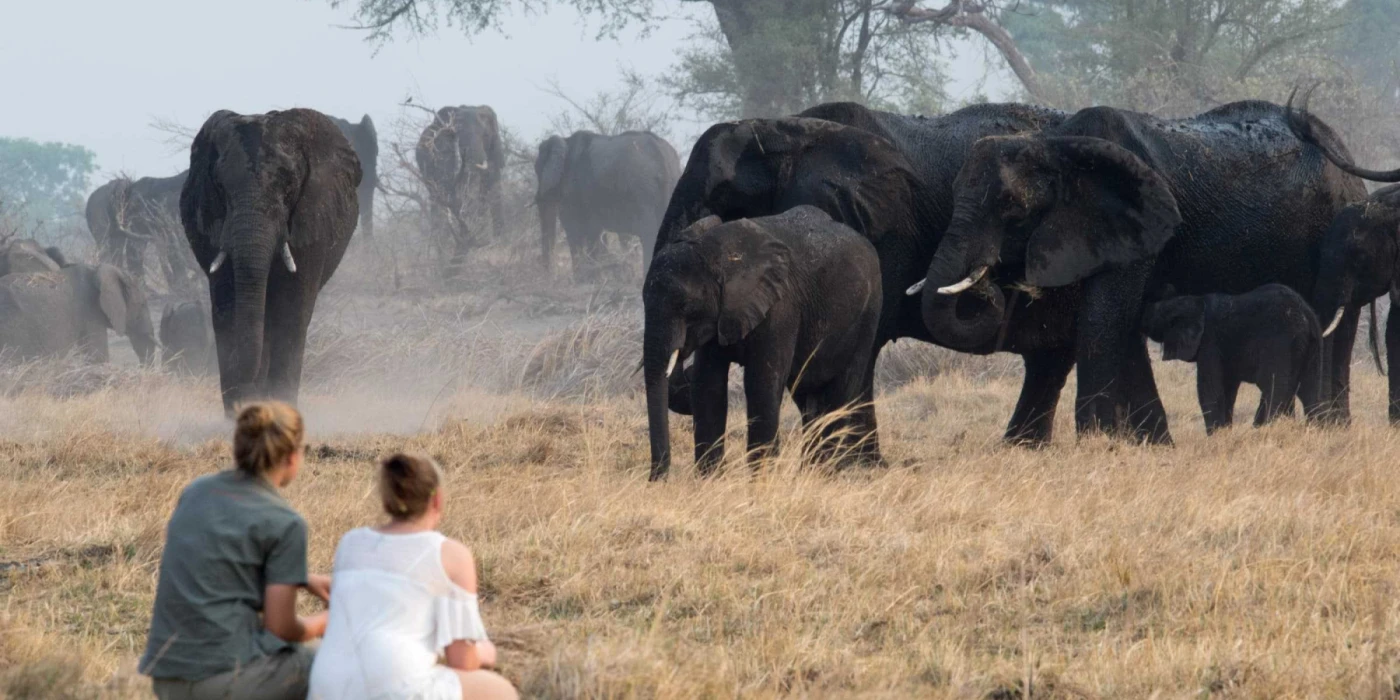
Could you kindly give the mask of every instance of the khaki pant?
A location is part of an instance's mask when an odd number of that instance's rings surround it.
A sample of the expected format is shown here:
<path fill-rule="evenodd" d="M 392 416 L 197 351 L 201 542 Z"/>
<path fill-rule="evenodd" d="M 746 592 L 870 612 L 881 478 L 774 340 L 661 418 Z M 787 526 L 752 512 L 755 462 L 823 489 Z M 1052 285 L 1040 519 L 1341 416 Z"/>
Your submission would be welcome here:
<path fill-rule="evenodd" d="M 153 683 L 154 694 L 160 700 L 303 700 L 307 697 L 309 676 L 315 652 L 300 645 L 256 660 L 241 668 L 198 681 L 171 679 L 155 679 Z"/>

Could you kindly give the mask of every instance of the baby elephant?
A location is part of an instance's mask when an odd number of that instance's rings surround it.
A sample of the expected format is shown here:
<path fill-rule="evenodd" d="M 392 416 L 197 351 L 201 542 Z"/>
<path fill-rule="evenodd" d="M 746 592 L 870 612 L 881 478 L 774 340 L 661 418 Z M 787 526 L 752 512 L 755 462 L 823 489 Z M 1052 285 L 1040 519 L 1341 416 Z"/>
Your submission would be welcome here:
<path fill-rule="evenodd" d="M 1198 396 L 1208 434 L 1232 424 L 1233 409 L 1240 382 L 1256 384 L 1262 394 L 1254 425 L 1266 424 L 1279 415 L 1294 415 L 1294 396 L 1301 398 L 1308 419 L 1317 418 L 1321 408 L 1321 332 L 1316 315 L 1304 299 L 1286 285 L 1268 284 L 1241 295 L 1174 296 L 1169 288 L 1166 298 L 1146 305 L 1143 315 L 1143 330 L 1148 337 L 1163 344 L 1163 358 L 1197 363 Z"/>
<path fill-rule="evenodd" d="M 695 354 L 689 387 L 694 424 L 696 463 L 702 473 L 708 474 L 722 461 L 726 426 L 729 365 L 743 365 L 750 450 L 767 449 L 776 442 L 783 389 L 790 389 L 806 425 L 824 415 L 841 412 L 822 428 L 822 449 L 828 452 L 843 443 L 863 459 L 879 460 L 870 382 L 875 331 L 881 308 L 881 277 L 876 251 L 866 239 L 814 207 L 801 206 L 778 215 L 723 223 L 713 216 L 694 223 L 659 252 L 649 269 L 643 291 L 645 311 L 644 366 L 651 446 L 651 479 L 663 478 L 670 466 L 668 387 L 671 375 L 691 353 Z"/>
<path fill-rule="evenodd" d="M 79 264 L 52 271 L 10 274 L 0 279 L 0 349 L 17 359 L 28 360 L 78 349 L 91 361 L 106 362 L 109 358 L 107 330 L 112 329 L 129 337 L 133 348 L 143 363 L 152 364 L 155 358 L 156 339 L 144 290 L 120 269 L 106 264 L 96 266 Z"/>
<path fill-rule="evenodd" d="M 198 376 L 213 375 L 217 369 L 217 358 L 209 310 L 204 303 L 186 301 L 167 307 L 162 315 L 159 331 L 163 362 L 174 372 Z"/>

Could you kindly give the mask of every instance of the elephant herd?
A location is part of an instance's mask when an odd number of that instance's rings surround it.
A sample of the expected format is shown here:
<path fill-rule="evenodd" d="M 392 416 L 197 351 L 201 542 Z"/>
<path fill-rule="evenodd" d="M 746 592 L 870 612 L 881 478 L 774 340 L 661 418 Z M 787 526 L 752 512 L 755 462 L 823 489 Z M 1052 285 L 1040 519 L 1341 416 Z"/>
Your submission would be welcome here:
<path fill-rule="evenodd" d="M 1008 351 L 1022 356 L 1025 370 L 1021 393 L 1004 435 L 1009 442 L 1034 446 L 1049 443 L 1058 400 L 1071 369 L 1077 367 L 1076 429 L 1164 445 L 1172 441 L 1143 336 L 1144 306 L 1168 295 L 1241 295 L 1275 284 L 1299 298 L 1316 334 L 1315 358 L 1299 354 L 1295 362 L 1317 378 L 1284 377 L 1288 413 L 1298 392 L 1311 417 L 1343 423 L 1349 420 L 1350 358 L 1361 308 L 1398 287 L 1400 193 L 1393 186 L 1368 197 L 1362 179 L 1400 182 L 1400 171 L 1371 171 L 1354 166 L 1344 144 L 1326 124 L 1291 101 L 1285 106 L 1259 101 L 1233 103 L 1178 121 L 1102 106 L 1069 113 L 1018 104 L 981 104 L 938 117 L 905 117 L 849 103 L 822 104 L 790 118 L 744 120 L 713 125 L 696 142 L 661 223 L 645 289 L 644 366 L 655 478 L 665 473 L 670 459 L 664 407 L 695 414 L 696 462 L 707 470 L 718 450 L 710 403 L 724 377 L 711 367 L 715 357 L 745 365 L 751 448 L 763 448 L 773 440 L 771 394 L 748 380 L 749 372 L 777 377 L 794 364 L 827 378 L 837 369 L 857 397 L 843 408 L 856 414 L 845 439 L 867 445 L 853 456 L 878 461 L 874 415 L 868 411 L 875 359 L 884 344 L 908 336 L 974 355 Z M 678 303 L 675 288 L 687 286 L 704 261 L 681 266 L 679 256 L 723 229 L 704 222 L 749 220 L 755 232 L 794 207 L 812 207 L 872 245 L 879 266 L 861 281 L 882 291 L 876 331 L 868 352 L 831 353 L 798 342 L 797 356 L 774 360 L 771 352 L 750 352 L 753 340 L 707 321 L 715 306 Z M 838 317 L 855 295 L 850 280 L 808 292 L 782 287 L 802 319 Z M 797 255 L 776 232 L 763 244 L 788 249 L 787 277 L 817 279 L 826 268 L 821 255 Z M 708 283 L 725 306 L 732 279 L 756 276 L 710 266 Z M 804 378 L 786 377 L 806 422 L 836 410 L 803 401 Z M 822 327 L 834 340 L 856 331 L 862 318 L 852 317 Z M 1387 354 L 1393 362 L 1400 352 L 1399 322 L 1389 324 Z M 1400 420 L 1400 380 L 1391 374 L 1390 416 Z M 766 263 L 740 250 L 727 259 L 731 267 Z M 1264 340 L 1304 326 L 1255 327 Z M 1281 297 L 1276 293 L 1255 298 L 1267 309 Z M 788 346 L 809 331 L 785 329 Z M 674 371 L 688 353 L 695 355 L 691 368 Z M 769 325 L 791 323 L 774 315 Z"/>
<path fill-rule="evenodd" d="M 173 370 L 219 374 L 225 411 L 250 398 L 272 397 L 294 402 L 298 395 L 307 334 L 319 292 L 337 268 L 355 231 L 373 237 L 378 141 L 374 123 L 367 114 L 357 124 L 304 108 L 255 115 L 218 111 L 201 127 L 191 146 L 189 169 L 173 177 L 117 178 L 91 193 L 84 213 L 98 253 L 98 265 L 70 264 L 59 251 L 28 240 L 4 241 L 0 251 L 0 351 L 19 360 L 76 351 L 94 362 L 108 359 L 107 330 L 126 335 L 142 362 L 155 363 L 158 346 Z M 548 267 L 559 222 L 563 222 L 577 277 L 586 275 L 587 262 L 598 255 L 603 230 L 640 237 L 646 260 L 680 167 L 672 146 L 647 131 L 612 136 L 581 131 L 566 138 L 552 137 L 541 144 L 538 161 L 542 259 Z M 448 267 L 457 267 L 474 244 L 467 222 L 484 204 L 498 239 L 504 227 L 501 184 L 505 163 L 500 126 L 490 106 L 458 106 L 439 109 L 421 134 L 416 151 L 416 173 L 425 188 L 429 227 L 453 241 Z M 156 331 L 151 324 L 145 273 L 148 247 L 155 250 L 171 296 Z M 193 294 L 201 277 L 209 290 L 207 302 Z"/>

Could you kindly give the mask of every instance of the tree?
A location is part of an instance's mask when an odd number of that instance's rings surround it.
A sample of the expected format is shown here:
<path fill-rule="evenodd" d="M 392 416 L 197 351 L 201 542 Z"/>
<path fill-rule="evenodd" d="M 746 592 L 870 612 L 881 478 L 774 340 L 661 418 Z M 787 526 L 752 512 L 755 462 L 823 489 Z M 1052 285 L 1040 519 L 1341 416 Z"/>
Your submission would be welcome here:
<path fill-rule="evenodd" d="M 943 107 L 943 76 L 935 59 L 939 52 L 937 25 L 905 22 L 886 11 L 888 0 L 681 0 L 711 6 L 715 23 L 701 28 L 694 43 L 682 53 L 677 72 L 662 81 L 676 98 L 690 102 L 701 114 L 713 118 L 784 115 L 795 112 L 822 101 L 849 99 L 912 111 L 937 111 Z M 330 0 L 333 6 L 355 2 L 354 16 L 373 41 L 388 41 L 397 30 L 418 34 L 435 30 L 442 23 L 473 33 L 497 27 L 507 11 L 544 11 L 548 3 L 536 0 Z M 639 26 L 646 32 L 658 21 L 656 0 L 569 0 L 570 6 L 601 21 L 599 36 L 614 36 L 625 26 Z"/>
<path fill-rule="evenodd" d="M 26 217 L 37 223 L 51 222 L 79 215 L 83 211 L 89 176 L 95 169 L 95 154 L 82 146 L 52 142 L 40 143 L 24 138 L 0 138 L 0 197 L 9 207 L 22 211 Z"/>

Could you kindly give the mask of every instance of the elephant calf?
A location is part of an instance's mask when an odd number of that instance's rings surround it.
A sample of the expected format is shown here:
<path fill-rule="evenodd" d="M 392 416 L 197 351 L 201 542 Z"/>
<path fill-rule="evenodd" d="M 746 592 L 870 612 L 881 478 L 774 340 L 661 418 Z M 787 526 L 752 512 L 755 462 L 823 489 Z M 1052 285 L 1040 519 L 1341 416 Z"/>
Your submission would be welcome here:
<path fill-rule="evenodd" d="M 779 215 L 721 223 L 715 215 L 695 222 L 659 252 L 647 274 L 643 292 L 645 311 L 644 364 L 652 458 L 651 479 L 660 479 L 667 473 L 670 461 L 668 399 L 668 379 L 684 356 L 695 355 L 690 385 L 697 467 L 707 475 L 723 460 L 729 365 L 743 365 L 751 451 L 769 449 L 777 439 L 779 411 L 784 388 L 789 388 L 806 424 L 837 412 L 821 430 L 822 450 L 829 452 L 842 443 L 864 459 L 879 460 L 868 373 L 882 301 L 881 275 L 877 254 L 868 240 L 813 206 L 800 206 Z"/>
<path fill-rule="evenodd" d="M 107 332 L 109 328 L 129 337 L 133 348 L 144 364 L 154 362 L 156 343 L 147 301 L 142 286 L 118 268 L 108 264 L 94 266 L 77 264 L 54 271 L 10 274 L 0 279 L 0 349 L 17 359 L 28 360 L 79 349 L 91 360 L 105 363 L 109 358 Z"/>
<path fill-rule="evenodd" d="M 1318 319 L 1306 301 L 1289 287 L 1279 284 L 1266 284 L 1242 295 L 1173 296 L 1170 290 L 1164 299 L 1146 305 L 1143 315 L 1143 330 L 1148 337 L 1163 344 L 1163 359 L 1196 362 L 1198 395 L 1208 435 L 1232 424 L 1233 411 L 1239 385 L 1244 381 L 1256 385 L 1263 393 L 1255 418 L 1255 426 L 1270 422 L 1279 415 L 1294 415 L 1294 395 L 1300 396 L 1308 419 L 1317 418 L 1321 410 L 1322 350 Z"/>
<path fill-rule="evenodd" d="M 197 376 L 212 375 L 217 369 L 217 357 L 210 318 L 210 313 L 206 305 L 196 302 L 183 302 L 166 308 L 160 321 L 159 332 L 163 363 L 175 372 Z"/>

